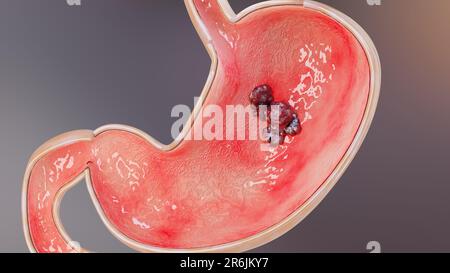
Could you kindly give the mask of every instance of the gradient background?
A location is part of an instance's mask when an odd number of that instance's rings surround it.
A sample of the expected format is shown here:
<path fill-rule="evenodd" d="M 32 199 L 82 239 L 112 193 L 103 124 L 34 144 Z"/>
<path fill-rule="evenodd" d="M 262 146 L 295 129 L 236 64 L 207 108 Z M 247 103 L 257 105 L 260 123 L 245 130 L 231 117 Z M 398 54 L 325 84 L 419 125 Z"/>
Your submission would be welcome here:
<path fill-rule="evenodd" d="M 69 7 L 64 0 L 0 0 L 0 172 L 3 176 L 0 182 L 0 252 L 27 252 L 22 230 L 20 203 L 23 174 L 30 154 L 43 142 L 60 133 L 76 129 L 93 129 L 108 123 L 122 123 L 140 128 L 166 143 L 170 143 L 171 109 L 176 104 L 193 104 L 193 97 L 199 95 L 208 74 L 210 61 L 196 33 L 180 0 L 82 0 L 82 7 Z M 383 66 L 383 81 L 381 101 L 373 126 L 360 152 L 338 185 L 310 216 L 293 230 L 276 241 L 256 250 L 260 252 L 366 252 L 367 242 L 374 240 L 379 241 L 386 252 L 450 251 L 450 125 L 450 84 L 449 63 L 450 33 L 449 28 L 450 0 L 382 0 L 382 6 L 370 7 L 365 0 L 322 0 L 354 18 L 369 32 L 378 48 Z M 67 194 L 62 204 L 62 220 L 71 237 L 82 243 L 83 247 L 101 252 L 124 252 L 129 250 L 110 235 L 101 222 L 87 193 L 86 186 L 82 182 Z M 257 1 L 230 0 L 237 12 Z"/>

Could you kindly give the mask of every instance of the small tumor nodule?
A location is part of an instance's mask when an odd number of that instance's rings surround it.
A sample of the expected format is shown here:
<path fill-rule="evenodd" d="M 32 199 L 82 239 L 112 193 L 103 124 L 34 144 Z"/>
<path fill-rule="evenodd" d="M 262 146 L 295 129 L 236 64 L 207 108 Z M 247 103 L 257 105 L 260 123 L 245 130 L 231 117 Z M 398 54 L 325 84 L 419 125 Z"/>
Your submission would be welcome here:
<path fill-rule="evenodd" d="M 251 92 L 250 96 L 250 100 L 251 104 L 257 107 L 261 105 L 265 105 L 269 106 L 273 101 L 273 93 L 272 89 L 269 85 L 265 84 L 258 86 Z"/>

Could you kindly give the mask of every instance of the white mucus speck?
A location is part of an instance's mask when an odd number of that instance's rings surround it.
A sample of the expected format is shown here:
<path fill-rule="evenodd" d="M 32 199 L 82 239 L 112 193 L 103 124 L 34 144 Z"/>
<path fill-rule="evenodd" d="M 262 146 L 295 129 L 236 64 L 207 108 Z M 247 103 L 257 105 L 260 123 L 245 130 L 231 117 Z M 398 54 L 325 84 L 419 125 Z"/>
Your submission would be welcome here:
<path fill-rule="evenodd" d="M 132 219 L 133 224 L 141 228 L 142 229 L 150 229 L 150 225 L 149 225 L 146 223 L 141 221 L 134 217 Z"/>
<path fill-rule="evenodd" d="M 74 163 L 74 158 L 72 155 L 69 159 L 69 161 L 66 166 L 66 169 L 71 169 L 73 167 Z"/>
<path fill-rule="evenodd" d="M 121 208 L 121 213 L 123 214 L 127 214 L 128 213 L 123 205 Z"/>

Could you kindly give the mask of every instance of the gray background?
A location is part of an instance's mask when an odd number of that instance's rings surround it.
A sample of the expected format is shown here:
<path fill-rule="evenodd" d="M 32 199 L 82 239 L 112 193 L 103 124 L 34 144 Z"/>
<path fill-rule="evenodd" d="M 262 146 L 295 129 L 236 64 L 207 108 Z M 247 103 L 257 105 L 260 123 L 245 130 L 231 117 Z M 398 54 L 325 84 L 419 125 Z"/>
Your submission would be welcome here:
<path fill-rule="evenodd" d="M 199 94 L 209 70 L 210 61 L 191 24 L 182 1 L 142 0 L 83 0 L 82 7 L 68 7 L 64 0 L 0 0 L 0 172 L 2 176 L 0 191 L 0 252 L 27 252 L 21 228 L 20 199 L 22 177 L 29 155 L 44 141 L 62 132 L 83 128 L 92 129 L 111 123 L 128 124 L 142 129 L 164 142 L 170 142 L 171 108 L 176 104 L 193 104 L 193 97 Z M 332 192 L 308 218 L 288 234 L 256 251 L 265 252 L 366 252 L 366 244 L 373 240 L 380 241 L 385 252 L 450 251 L 450 245 L 450 182 L 450 91 L 449 62 L 450 34 L 449 30 L 450 0 L 419 1 L 403 0 L 383 0 L 380 7 L 371 7 L 363 0 L 322 0 L 350 15 L 369 32 L 378 47 L 383 65 L 382 97 L 374 124 L 363 147 L 348 171 Z M 84 184 L 80 184 L 65 197 L 62 206 L 62 219 L 71 236 L 87 248 L 98 251 L 119 252 L 130 251 L 110 235 L 97 216 Z M 237 12 L 256 1 L 232 0 L 231 4 Z"/>

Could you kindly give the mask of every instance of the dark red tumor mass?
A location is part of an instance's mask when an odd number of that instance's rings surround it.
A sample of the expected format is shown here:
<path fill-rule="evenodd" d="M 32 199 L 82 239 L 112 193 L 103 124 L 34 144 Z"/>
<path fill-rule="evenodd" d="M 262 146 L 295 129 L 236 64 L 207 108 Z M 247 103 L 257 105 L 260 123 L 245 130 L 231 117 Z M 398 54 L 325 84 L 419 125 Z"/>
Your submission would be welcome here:
<path fill-rule="evenodd" d="M 266 84 L 258 86 L 251 92 L 250 96 L 250 100 L 251 104 L 257 107 L 261 105 L 265 105 L 269 106 L 273 101 L 273 91 L 272 89 L 269 85 Z"/>

